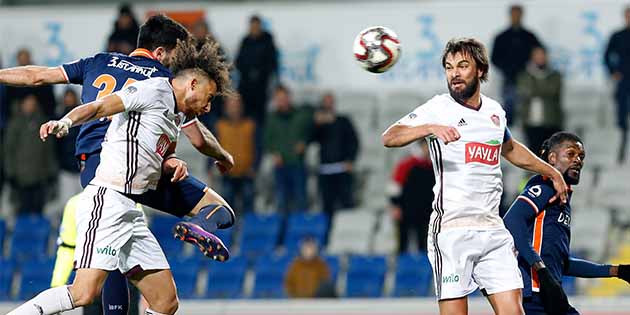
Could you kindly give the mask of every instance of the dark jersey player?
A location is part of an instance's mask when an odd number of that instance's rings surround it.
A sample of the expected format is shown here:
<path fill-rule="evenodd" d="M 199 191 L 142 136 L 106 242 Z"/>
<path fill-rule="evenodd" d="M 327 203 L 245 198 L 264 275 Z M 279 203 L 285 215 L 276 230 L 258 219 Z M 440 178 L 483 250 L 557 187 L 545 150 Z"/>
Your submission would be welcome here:
<path fill-rule="evenodd" d="M 630 282 L 630 265 L 606 265 L 575 258 L 570 256 L 571 191 L 567 203 L 549 202 L 555 193 L 552 182 L 546 178 L 538 175 L 531 178 L 523 191 L 512 205 L 504 217 L 505 225 L 513 236 L 518 254 L 518 261 L 524 283 L 523 294 L 523 306 L 527 315 L 536 315 L 551 314 L 555 315 L 580 314 L 569 303 L 561 285 L 561 280 L 564 275 L 586 278 L 618 277 Z M 585 156 L 584 144 L 577 135 L 566 132 L 558 132 L 545 141 L 541 149 L 541 158 L 561 172 L 567 184 L 578 185 Z"/>
<path fill-rule="evenodd" d="M 0 83 L 19 86 L 30 86 L 65 83 L 74 83 L 83 85 L 82 98 L 84 104 L 117 91 L 133 82 L 155 77 L 170 77 L 171 73 L 167 67 L 172 59 L 177 40 L 185 40 L 191 37 L 182 25 L 163 15 L 157 15 L 150 18 L 141 26 L 138 41 L 139 48 L 128 56 L 114 53 L 102 53 L 57 67 L 29 66 L 0 70 Z M 204 254 L 214 259 L 223 261 L 229 258 L 229 253 L 220 239 L 211 233 L 218 229 L 232 226 L 235 218 L 234 212 L 223 198 L 194 177 L 188 176 L 185 162 L 173 156 L 165 158 L 164 164 L 165 176 L 161 179 L 157 190 L 150 191 L 142 195 L 132 196 L 134 200 L 164 212 L 182 217 L 187 215 L 193 217 L 188 221 L 179 222 L 175 227 L 176 233 L 180 239 L 196 244 Z M 81 182 L 84 187 L 90 182 L 100 161 L 101 145 L 110 122 L 105 119 L 82 126 L 76 144 L 76 154 L 82 163 Z M 233 157 L 222 148 L 212 134 L 195 118 L 187 122 L 183 130 L 193 145 L 201 152 L 216 159 L 218 167 L 222 170 L 229 170 L 233 165 Z M 127 179 L 133 178 L 134 172 L 129 172 Z"/>

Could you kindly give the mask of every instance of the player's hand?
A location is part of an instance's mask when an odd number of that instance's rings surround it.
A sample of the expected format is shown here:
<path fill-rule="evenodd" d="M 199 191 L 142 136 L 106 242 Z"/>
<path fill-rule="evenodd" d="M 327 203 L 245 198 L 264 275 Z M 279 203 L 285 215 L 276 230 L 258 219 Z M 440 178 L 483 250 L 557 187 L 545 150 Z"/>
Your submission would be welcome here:
<path fill-rule="evenodd" d="M 433 135 L 437 137 L 441 140 L 446 144 L 459 140 L 461 136 L 457 129 L 453 127 L 447 126 L 437 125 L 433 125 L 430 130 Z"/>
<path fill-rule="evenodd" d="M 188 176 L 187 163 L 184 161 L 177 158 L 168 158 L 163 163 L 163 172 L 167 174 L 173 173 L 171 180 L 171 182 L 178 182 L 184 179 Z"/>
<path fill-rule="evenodd" d="M 556 171 L 552 177 L 551 177 L 556 193 L 548 202 L 552 203 L 559 199 L 561 203 L 566 203 L 567 201 L 569 188 L 565 182 L 563 177 L 560 172 Z"/>
<path fill-rule="evenodd" d="M 215 161 L 215 164 L 222 174 L 225 174 L 230 171 L 233 167 L 235 162 L 233 157 L 230 153 L 226 152 L 224 152 L 224 158 L 220 160 Z"/>
<path fill-rule="evenodd" d="M 72 120 L 65 118 L 60 120 L 52 120 L 45 123 L 41 125 L 40 130 L 40 139 L 44 142 L 49 135 L 54 134 L 58 138 L 66 136 L 69 132 L 70 127 L 72 126 Z"/>
<path fill-rule="evenodd" d="M 620 265 L 618 266 L 617 277 L 619 278 L 626 281 L 626 282 L 630 283 L 630 265 Z"/>
<path fill-rule="evenodd" d="M 537 272 L 540 285 L 540 290 L 539 292 L 544 309 L 547 314 L 566 314 L 570 307 L 567 297 L 562 287 L 547 268 L 539 268 Z"/>

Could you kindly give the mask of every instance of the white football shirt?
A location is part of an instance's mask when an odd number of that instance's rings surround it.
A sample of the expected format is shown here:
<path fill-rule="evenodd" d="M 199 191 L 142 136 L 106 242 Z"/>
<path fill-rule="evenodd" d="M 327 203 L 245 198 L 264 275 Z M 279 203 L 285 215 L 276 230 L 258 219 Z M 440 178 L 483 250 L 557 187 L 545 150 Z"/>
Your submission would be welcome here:
<path fill-rule="evenodd" d="M 140 194 L 150 189 L 155 189 L 161 175 L 161 167 L 164 155 L 171 143 L 177 141 L 181 126 L 185 119 L 185 115 L 177 110 L 172 86 L 167 78 L 153 78 L 136 82 L 115 93 L 121 98 L 125 108 L 124 112 L 114 115 L 103 142 L 100 156 L 101 160 L 91 184 L 109 188 L 127 194 Z"/>
<path fill-rule="evenodd" d="M 457 102 L 448 94 L 441 94 L 434 97 L 397 122 L 402 125 L 415 126 L 426 124 L 435 124 L 456 127 L 461 136 L 459 140 L 445 145 L 443 141 L 433 137 L 427 137 L 434 169 L 435 178 L 433 210 L 430 221 L 433 231 L 452 228 L 484 229 L 503 228 L 503 222 L 499 215 L 499 206 L 502 193 L 502 174 L 500 166 L 501 147 L 506 133 L 506 116 L 501 104 L 481 94 L 481 106 L 478 111 Z"/>

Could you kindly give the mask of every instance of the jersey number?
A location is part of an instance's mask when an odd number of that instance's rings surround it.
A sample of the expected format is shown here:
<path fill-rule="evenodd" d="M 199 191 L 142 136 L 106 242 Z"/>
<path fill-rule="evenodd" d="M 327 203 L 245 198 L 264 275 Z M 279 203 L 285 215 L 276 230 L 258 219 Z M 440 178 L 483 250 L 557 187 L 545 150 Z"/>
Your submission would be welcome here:
<path fill-rule="evenodd" d="M 99 93 L 97 94 L 96 99 L 99 99 L 106 96 L 111 94 L 115 88 L 117 84 L 117 80 L 111 75 L 107 74 L 102 74 L 96 78 L 92 84 L 93 87 L 99 89 Z M 128 78 L 122 88 L 124 88 L 128 85 L 138 81 L 132 78 Z"/>

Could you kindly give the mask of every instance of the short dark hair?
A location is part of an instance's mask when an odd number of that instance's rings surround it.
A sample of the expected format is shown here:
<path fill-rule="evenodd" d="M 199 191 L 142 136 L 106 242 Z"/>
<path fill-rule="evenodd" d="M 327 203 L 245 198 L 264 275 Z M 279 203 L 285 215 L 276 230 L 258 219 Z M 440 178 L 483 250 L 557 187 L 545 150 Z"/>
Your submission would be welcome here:
<path fill-rule="evenodd" d="M 559 145 L 567 141 L 572 141 L 578 143 L 583 143 L 580 137 L 573 133 L 564 131 L 560 131 L 553 134 L 552 136 L 545 140 L 541 146 L 539 153 L 540 158 L 547 162 L 549 162 L 548 158 L 551 151 L 552 151 Z"/>
<path fill-rule="evenodd" d="M 163 14 L 159 14 L 149 17 L 147 20 L 140 28 L 138 38 L 137 47 L 147 49 L 152 51 L 159 47 L 163 47 L 167 50 L 171 50 L 175 48 L 178 40 L 187 40 L 190 36 L 190 35 L 186 28 L 179 23 Z"/>
<path fill-rule="evenodd" d="M 487 53 L 484 45 L 475 39 L 471 38 L 455 38 L 457 39 L 452 39 L 447 43 L 442 55 L 442 65 L 445 69 L 446 63 L 446 59 L 449 54 L 453 54 L 460 53 L 472 57 L 475 62 L 478 69 L 482 71 L 482 75 L 480 79 L 481 82 L 485 82 L 488 80 L 489 64 Z"/>
<path fill-rule="evenodd" d="M 177 40 L 176 50 L 170 68 L 174 77 L 187 73 L 191 71 L 201 73 L 216 83 L 217 87 L 217 95 L 223 95 L 228 96 L 234 93 L 231 86 L 230 72 L 231 64 L 226 61 L 221 57 L 218 43 L 209 37 L 204 40 L 200 41 L 189 39 L 185 41 Z"/>
<path fill-rule="evenodd" d="M 288 87 L 280 83 L 276 85 L 274 89 L 274 93 L 277 92 L 283 92 L 289 95 L 291 95 L 291 92 Z"/>
<path fill-rule="evenodd" d="M 519 4 L 514 4 L 510 6 L 510 12 L 514 11 L 515 10 L 520 11 L 522 14 L 523 10 L 523 7 Z"/>

